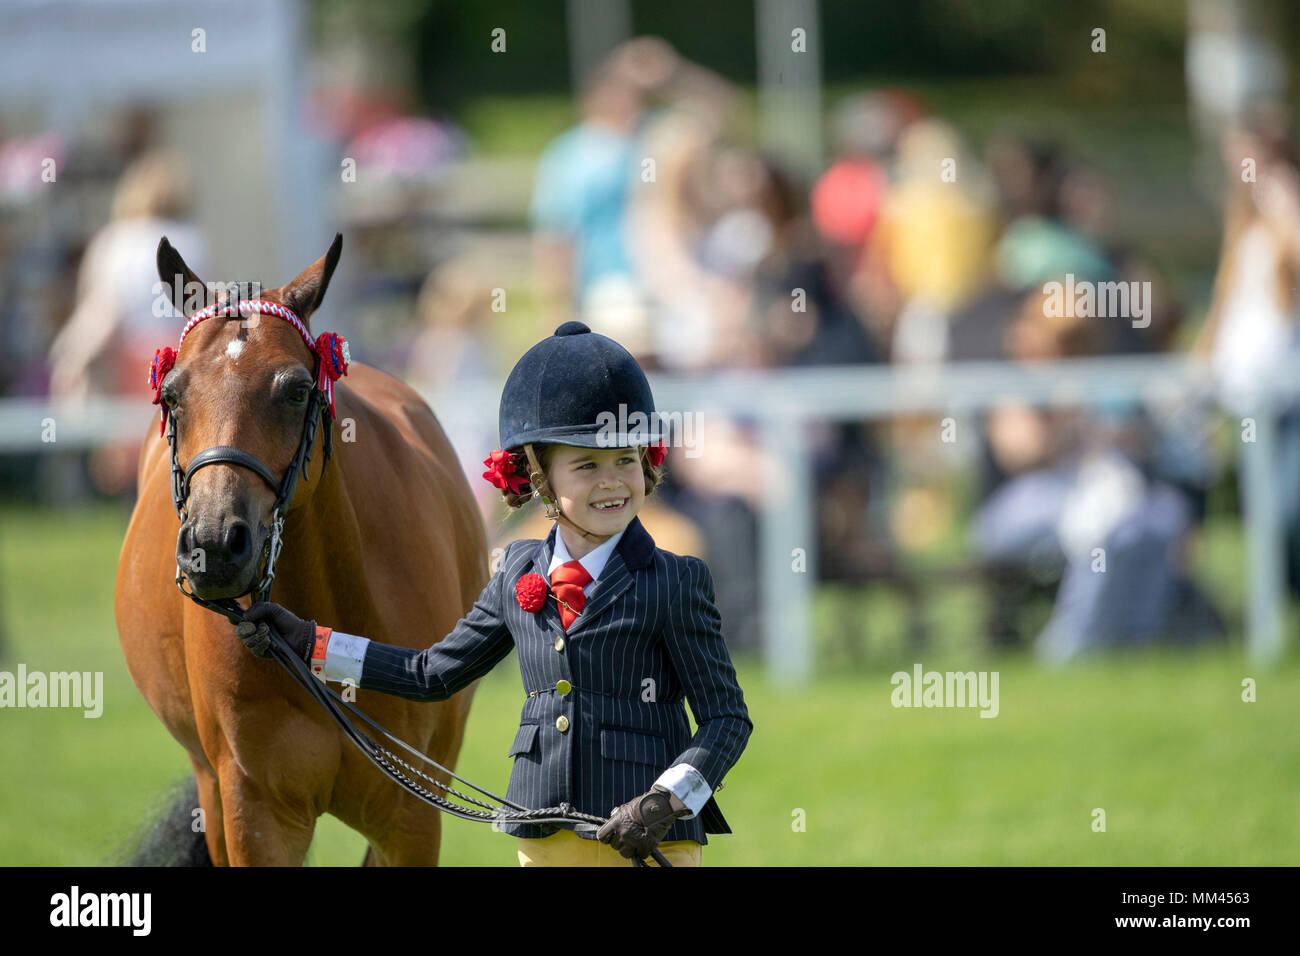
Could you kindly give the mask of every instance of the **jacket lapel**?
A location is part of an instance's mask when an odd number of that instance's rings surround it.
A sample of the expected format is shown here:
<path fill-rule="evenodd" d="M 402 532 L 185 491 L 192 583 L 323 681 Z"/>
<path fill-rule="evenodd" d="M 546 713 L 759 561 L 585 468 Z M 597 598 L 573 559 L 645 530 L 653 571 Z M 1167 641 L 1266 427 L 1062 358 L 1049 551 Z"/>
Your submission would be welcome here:
<path fill-rule="evenodd" d="M 540 542 L 535 550 L 530 571 L 539 575 L 548 583 L 547 600 L 537 615 L 538 624 L 558 635 L 565 634 L 559 615 L 557 604 L 553 595 L 550 591 L 548 569 L 554 552 L 555 536 L 558 532 L 558 526 L 553 526 L 548 537 Z"/>
<path fill-rule="evenodd" d="M 572 635 L 586 627 L 605 610 L 634 583 L 633 572 L 650 565 L 655 548 L 653 540 L 638 518 L 634 517 L 602 571 L 584 605 L 583 609 L 567 631 L 563 630 L 554 596 L 548 593 L 548 601 L 538 613 L 539 623 L 544 621 L 546 626 L 559 635 Z M 530 570 L 549 582 L 549 568 L 554 552 L 558 525 L 553 525 L 547 538 L 540 542 L 534 552 Z"/>
<path fill-rule="evenodd" d="M 558 532 L 558 526 L 553 525 L 549 534 L 546 538 L 539 542 L 534 551 L 530 571 L 538 574 L 545 580 L 549 581 L 548 568 L 554 552 L 555 542 L 555 537 Z"/>
<path fill-rule="evenodd" d="M 585 602 L 581 612 L 569 627 L 568 634 L 572 635 L 584 629 L 606 609 L 633 584 L 633 578 L 617 548 L 610 557 Z"/>
<path fill-rule="evenodd" d="M 638 519 L 634 517 L 605 566 L 587 598 L 582 611 L 570 627 L 567 633 L 572 635 L 586 628 L 635 583 L 633 572 L 649 564 L 654 550 L 653 540 Z"/>

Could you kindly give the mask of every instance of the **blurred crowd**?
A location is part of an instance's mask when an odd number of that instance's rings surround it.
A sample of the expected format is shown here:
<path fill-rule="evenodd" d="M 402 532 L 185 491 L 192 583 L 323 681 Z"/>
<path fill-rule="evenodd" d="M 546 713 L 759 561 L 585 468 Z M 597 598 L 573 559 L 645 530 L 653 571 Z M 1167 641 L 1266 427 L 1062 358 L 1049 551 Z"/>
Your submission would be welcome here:
<path fill-rule="evenodd" d="M 1114 195 L 1103 174 L 1049 140 L 997 135 L 976 152 L 957 129 L 904 90 L 882 90 L 849 97 L 833 109 L 831 161 L 809 188 L 773 159 L 728 138 L 735 90 L 652 37 L 622 46 L 587 80 L 580 123 L 549 144 L 539 163 L 532 204 L 537 279 L 552 321 L 574 314 L 628 345 L 647 367 L 677 371 L 894 363 L 935 365 L 974 360 L 1032 363 L 1058 359 L 1166 352 L 1182 346 L 1185 311 L 1172 284 L 1114 234 Z M 1086 402 L 1071 408 L 1043 409 L 1010 401 L 977 421 L 979 478 L 968 544 L 992 593 L 994 640 L 1011 643 L 1032 638 L 1042 657 L 1061 662 L 1097 646 L 1222 637 L 1225 622 L 1189 574 L 1187 550 L 1205 513 L 1207 489 L 1224 467 L 1207 440 L 1213 410 Z M 1258 411 L 1259 386 L 1295 352 L 1294 257 L 1300 182 L 1282 112 L 1261 108 L 1224 135 L 1228 219 L 1214 305 L 1195 347 L 1210 356 L 1225 408 L 1242 417 Z M 896 579 L 904 551 L 934 542 L 955 519 L 936 417 L 903 415 L 888 422 L 823 426 L 814 435 L 819 576 L 824 582 Z M 730 605 L 724 609 L 741 644 L 754 641 L 755 521 L 774 462 L 763 462 L 753 422 L 710 423 L 708 455 L 692 458 L 674 450 L 665 500 L 697 526 Z M 1122 283 L 1146 299 L 1118 317 L 1052 306 L 1049 290 L 1056 284 Z M 1296 573 L 1297 456 L 1287 415 L 1279 473 Z M 1034 635 L 1019 633 L 1014 611 L 1034 589 L 1052 600 L 1051 619 Z M 1242 182 L 1245 156 L 1258 167 Z"/>
<path fill-rule="evenodd" d="M 1209 317 L 1194 334 L 1173 284 L 1115 234 L 1115 195 L 1103 174 L 1049 139 L 997 134 L 979 148 L 917 97 L 893 88 L 860 93 L 833 105 L 830 160 L 812 183 L 745 143 L 735 128 L 739 94 L 730 84 L 653 37 L 619 46 L 584 82 L 577 124 L 550 142 L 538 161 L 528 210 L 534 305 L 527 342 L 575 316 L 627 346 L 649 371 L 683 372 L 816 366 L 927 365 L 983 360 L 1028 364 L 1074 357 L 1157 353 L 1190 348 L 1210 360 L 1223 408 L 1238 419 L 1258 412 L 1259 390 L 1296 352 L 1295 270 L 1300 268 L 1300 168 L 1285 111 L 1261 106 L 1223 136 L 1227 189 L 1223 245 Z M 1221 637 L 1225 622 L 1189 572 L 1188 551 L 1206 514 L 1207 490 L 1226 467 L 1209 440 L 1215 410 L 1088 402 L 1049 410 L 1010 401 L 979 416 L 960 440 L 977 443 L 973 519 L 958 514 L 938 416 L 819 426 L 813 434 L 819 577 L 828 582 L 897 581 L 909 555 L 959 528 L 996 613 L 984 625 L 999 643 L 1032 643 L 1045 658 L 1062 662 L 1096 646 Z M 0 228 L 0 347 L 15 360 L 0 368 L 3 395 L 145 394 L 143 369 L 153 349 L 177 333 L 176 315 L 152 304 L 153 250 L 164 232 L 204 275 L 204 235 L 188 218 L 185 163 L 150 147 L 145 129 L 114 153 L 116 185 L 106 223 L 84 248 L 54 250 Z M 706 455 L 670 450 L 669 479 L 646 507 L 659 545 L 708 557 L 730 639 L 740 650 L 758 646 L 757 517 L 771 491 L 757 423 L 698 411 L 706 420 Z M 471 387 L 495 383 L 512 357 L 499 355 L 491 257 L 445 256 L 424 279 L 413 302 L 417 328 L 398 350 L 406 367 L 390 369 L 423 387 Z M 443 162 L 464 147 L 454 126 L 386 115 L 347 126 L 357 152 L 377 163 Z M 1149 283 L 1143 323 L 1051 308 L 1048 283 Z M 1300 411 L 1287 409 L 1277 473 L 1285 501 L 1292 586 L 1300 593 Z M 497 502 L 477 475 L 493 436 L 446 421 L 492 528 Z M 100 489 L 116 494 L 133 480 L 134 447 L 97 452 Z M 1015 611 L 1036 597 L 1051 603 L 1048 623 L 1027 634 Z M 0 189 L 7 156 L 24 144 L 0 141 Z"/>

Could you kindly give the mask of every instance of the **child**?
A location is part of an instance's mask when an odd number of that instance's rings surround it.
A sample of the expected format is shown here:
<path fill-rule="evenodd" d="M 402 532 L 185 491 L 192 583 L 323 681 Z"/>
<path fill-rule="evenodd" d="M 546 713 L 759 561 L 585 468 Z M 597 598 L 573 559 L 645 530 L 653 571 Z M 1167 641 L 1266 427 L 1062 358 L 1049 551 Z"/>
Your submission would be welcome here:
<path fill-rule="evenodd" d="M 269 602 L 250 607 L 237 632 L 255 653 L 266 653 L 268 621 L 325 677 L 416 700 L 443 700 L 484 675 L 515 647 L 527 697 L 510 755 L 515 758 L 506 799 L 531 809 L 569 803 L 581 812 L 610 817 L 592 842 L 567 829 L 525 823 L 501 827 L 518 838 L 520 865 L 627 865 L 658 847 L 671 865 L 699 865 L 706 833 L 731 833 L 713 795 L 745 747 L 753 727 L 722 635 L 710 571 L 701 559 L 659 550 L 635 515 L 659 481 L 664 448 L 657 427 L 611 434 L 610 423 L 656 422 L 652 393 L 641 367 L 621 345 L 572 320 L 527 352 L 509 374 L 498 415 L 502 448 L 485 459 L 485 474 L 515 509 L 540 496 L 556 526 L 545 541 L 521 540 L 508 545 L 495 574 L 472 609 L 443 640 L 421 652 L 321 628 Z M 683 699 L 688 697 L 699 729 L 691 736 Z"/>

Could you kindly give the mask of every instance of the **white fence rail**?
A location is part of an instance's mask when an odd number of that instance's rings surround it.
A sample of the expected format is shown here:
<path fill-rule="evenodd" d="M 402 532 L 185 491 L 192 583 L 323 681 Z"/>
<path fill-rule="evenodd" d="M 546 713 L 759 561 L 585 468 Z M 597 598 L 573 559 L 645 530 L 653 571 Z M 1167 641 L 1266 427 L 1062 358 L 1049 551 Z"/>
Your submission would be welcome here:
<path fill-rule="evenodd" d="M 777 467 L 760 515 L 760 569 L 766 665 L 787 686 L 800 686 L 812 678 L 811 593 L 816 576 L 815 521 L 808 425 L 820 421 L 859 421 L 917 412 L 949 415 L 960 421 L 1011 399 L 1051 407 L 1119 402 L 1158 404 L 1212 398 L 1211 380 L 1206 367 L 1181 355 L 1084 359 L 1030 366 L 999 363 L 970 363 L 914 368 L 874 366 L 723 372 L 697 376 L 651 376 L 660 413 L 689 412 L 699 424 L 695 440 L 706 447 L 709 416 L 740 416 L 758 423 L 770 461 Z M 1245 567 L 1246 627 L 1250 660 L 1261 665 L 1276 661 L 1284 649 L 1285 561 L 1280 494 L 1300 494 L 1300 489 L 1279 489 L 1275 476 L 1277 456 L 1277 408 L 1300 393 L 1300 368 L 1296 368 L 1285 386 L 1276 388 L 1255 412 L 1255 442 L 1240 444 L 1239 460 L 1247 550 Z M 111 401 L 85 405 L 62 405 L 39 400 L 0 400 L 0 453 L 90 447 L 110 440 L 139 438 L 155 409 L 142 401 Z M 500 390 L 498 386 L 425 395 L 442 419 L 494 433 Z M 796 548 L 805 551 L 807 571 L 793 574 L 790 563 Z M 57 429 L 54 443 L 47 438 L 50 424 Z"/>

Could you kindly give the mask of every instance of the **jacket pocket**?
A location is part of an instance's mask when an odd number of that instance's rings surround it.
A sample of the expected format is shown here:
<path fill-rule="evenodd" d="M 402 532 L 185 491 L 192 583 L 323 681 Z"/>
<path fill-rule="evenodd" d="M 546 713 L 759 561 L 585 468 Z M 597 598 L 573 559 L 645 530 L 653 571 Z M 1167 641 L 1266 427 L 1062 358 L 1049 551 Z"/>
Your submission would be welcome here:
<path fill-rule="evenodd" d="M 600 735 L 601 755 L 608 759 L 653 765 L 666 770 L 670 757 L 668 743 L 664 737 L 618 729 L 603 728 Z"/>
<path fill-rule="evenodd" d="M 512 757 L 533 751 L 538 730 L 538 725 L 534 723 L 520 724 L 510 750 L 507 755 Z"/>

